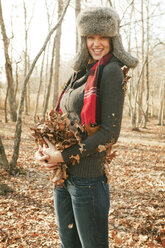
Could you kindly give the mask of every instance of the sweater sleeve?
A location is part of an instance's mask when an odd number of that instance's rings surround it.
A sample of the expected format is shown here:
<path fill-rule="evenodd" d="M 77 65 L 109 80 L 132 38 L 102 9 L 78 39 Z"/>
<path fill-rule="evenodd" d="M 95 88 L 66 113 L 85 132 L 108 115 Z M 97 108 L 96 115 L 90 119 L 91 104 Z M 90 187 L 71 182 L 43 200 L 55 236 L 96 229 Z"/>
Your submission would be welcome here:
<path fill-rule="evenodd" d="M 104 145 L 113 141 L 116 142 L 119 136 L 121 125 L 123 108 L 124 98 L 124 91 L 122 88 L 123 77 L 124 79 L 123 73 L 118 64 L 114 62 L 109 64 L 104 67 L 102 77 L 100 88 L 101 115 L 101 124 L 99 130 L 93 135 L 87 138 L 82 142 L 84 146 L 83 152 L 80 152 L 79 145 L 74 145 L 64 150 L 62 153 L 63 158 L 65 162 L 68 162 L 71 155 L 77 156 L 75 155 L 79 154 L 80 158 L 84 157 L 97 152 L 98 145 Z"/>

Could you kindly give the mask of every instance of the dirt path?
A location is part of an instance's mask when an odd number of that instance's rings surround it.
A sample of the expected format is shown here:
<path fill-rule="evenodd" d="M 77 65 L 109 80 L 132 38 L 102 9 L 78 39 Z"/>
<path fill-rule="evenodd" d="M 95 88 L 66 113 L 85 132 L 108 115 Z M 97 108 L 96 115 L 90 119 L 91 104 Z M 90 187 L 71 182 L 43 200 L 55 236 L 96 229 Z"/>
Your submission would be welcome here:
<path fill-rule="evenodd" d="M 141 132 L 131 132 L 129 121 L 124 118 L 120 139 L 113 149 L 118 151 L 118 155 L 112 162 L 110 166 L 111 176 L 110 184 L 111 206 L 109 217 L 109 239 L 110 247 L 119 248 L 117 247 L 125 248 L 132 247 L 136 248 L 155 247 L 165 247 L 165 149 L 165 127 L 160 127 L 156 125 L 156 121 L 149 122 L 147 129 L 142 129 Z M 26 173 L 12 177 L 0 169 L 0 178 L 1 182 L 5 183 L 13 189 L 13 193 L 9 193 L 5 196 L 0 196 L 0 248 L 13 247 L 25 248 L 30 247 L 34 248 L 47 247 L 61 248 L 54 214 L 52 192 L 52 185 L 49 179 L 50 174 L 41 170 L 39 165 L 35 162 L 33 157 L 34 149 L 34 143 L 29 133 L 29 125 L 33 118 L 29 117 L 24 119 L 23 132 L 20 153 L 18 164 Z M 6 123 L 0 122 L 0 132 L 9 158 L 12 154 L 12 148 L 15 129 L 13 123 Z"/>

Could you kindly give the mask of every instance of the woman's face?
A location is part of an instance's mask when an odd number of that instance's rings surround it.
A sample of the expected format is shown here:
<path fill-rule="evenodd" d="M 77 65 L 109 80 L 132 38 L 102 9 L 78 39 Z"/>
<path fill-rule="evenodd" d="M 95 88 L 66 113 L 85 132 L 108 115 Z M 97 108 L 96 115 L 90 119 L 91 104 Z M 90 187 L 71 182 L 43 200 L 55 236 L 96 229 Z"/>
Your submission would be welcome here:
<path fill-rule="evenodd" d="M 94 60 L 96 61 L 100 59 L 104 56 L 108 54 L 109 53 L 111 48 L 110 45 L 110 38 L 108 37 L 103 36 L 99 35 L 88 35 L 87 38 L 87 47 L 90 54 L 93 59 Z"/>

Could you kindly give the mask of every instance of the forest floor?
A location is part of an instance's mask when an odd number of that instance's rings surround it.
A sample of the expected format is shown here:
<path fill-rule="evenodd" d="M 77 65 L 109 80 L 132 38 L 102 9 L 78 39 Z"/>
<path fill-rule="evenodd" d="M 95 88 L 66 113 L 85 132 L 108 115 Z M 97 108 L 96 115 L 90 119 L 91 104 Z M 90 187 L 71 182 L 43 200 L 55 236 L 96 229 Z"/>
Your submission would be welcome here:
<path fill-rule="evenodd" d="M 126 248 L 165 247 L 165 126 L 161 127 L 157 125 L 157 120 L 150 120 L 147 125 L 147 129 L 143 129 L 139 132 L 131 131 L 130 120 L 123 118 L 121 134 L 118 142 L 113 149 L 118 151 L 118 155 L 113 160 L 110 165 L 111 176 L 110 181 L 110 188 L 111 206 L 109 216 L 109 247 L 114 248 Z M 29 127 L 33 121 L 32 116 L 23 117 L 23 128 L 18 165 L 25 173 L 11 176 L 2 169 L 0 169 L 0 180 L 11 188 L 13 192 L 9 192 L 4 196 L 0 194 L 0 248 L 12 247 L 25 248 L 38 248 L 43 247 L 60 248 L 60 244 L 54 212 L 52 190 L 52 184 L 50 181 L 50 172 L 44 172 L 34 160 L 35 145 L 30 133 Z M 0 124 L 0 134 L 2 138 L 8 158 L 12 158 L 13 140 L 15 129 L 15 124 L 10 122 L 6 124 L 1 119 Z"/>

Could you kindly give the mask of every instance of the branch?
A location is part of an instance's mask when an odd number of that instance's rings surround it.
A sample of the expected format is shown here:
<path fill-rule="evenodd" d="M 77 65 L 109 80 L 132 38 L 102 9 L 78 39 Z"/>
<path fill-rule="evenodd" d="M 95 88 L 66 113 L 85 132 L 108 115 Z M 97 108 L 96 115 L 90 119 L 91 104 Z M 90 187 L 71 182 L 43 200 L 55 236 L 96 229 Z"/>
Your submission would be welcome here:
<path fill-rule="evenodd" d="M 124 25 L 120 25 L 120 28 L 128 25 L 138 23 L 142 21 L 140 20 L 135 20 L 137 21 L 133 21 L 123 24 Z M 164 13 L 161 13 L 158 15 L 151 16 L 149 17 L 143 19 L 146 20 L 149 18 L 149 19 L 163 15 L 165 15 L 165 11 Z"/>
<path fill-rule="evenodd" d="M 109 3 L 111 7 L 113 7 L 112 2 L 111 0 L 107 0 Z"/>
<path fill-rule="evenodd" d="M 150 51 L 149 54 L 147 54 L 143 64 L 141 70 L 138 80 L 137 85 L 137 89 L 135 97 L 135 105 L 137 102 L 137 98 L 139 90 L 139 86 L 143 71 L 144 71 L 145 66 L 147 62 L 148 57 L 155 48 L 156 47 L 160 45 L 164 45 L 164 43 L 162 42 L 158 42 L 160 43 L 155 44 Z"/>
<path fill-rule="evenodd" d="M 124 17 L 125 14 L 130 6 L 133 5 L 134 1 L 135 0 L 132 0 L 132 1 L 127 7 L 123 13 L 123 15 L 120 21 L 121 22 Z"/>

